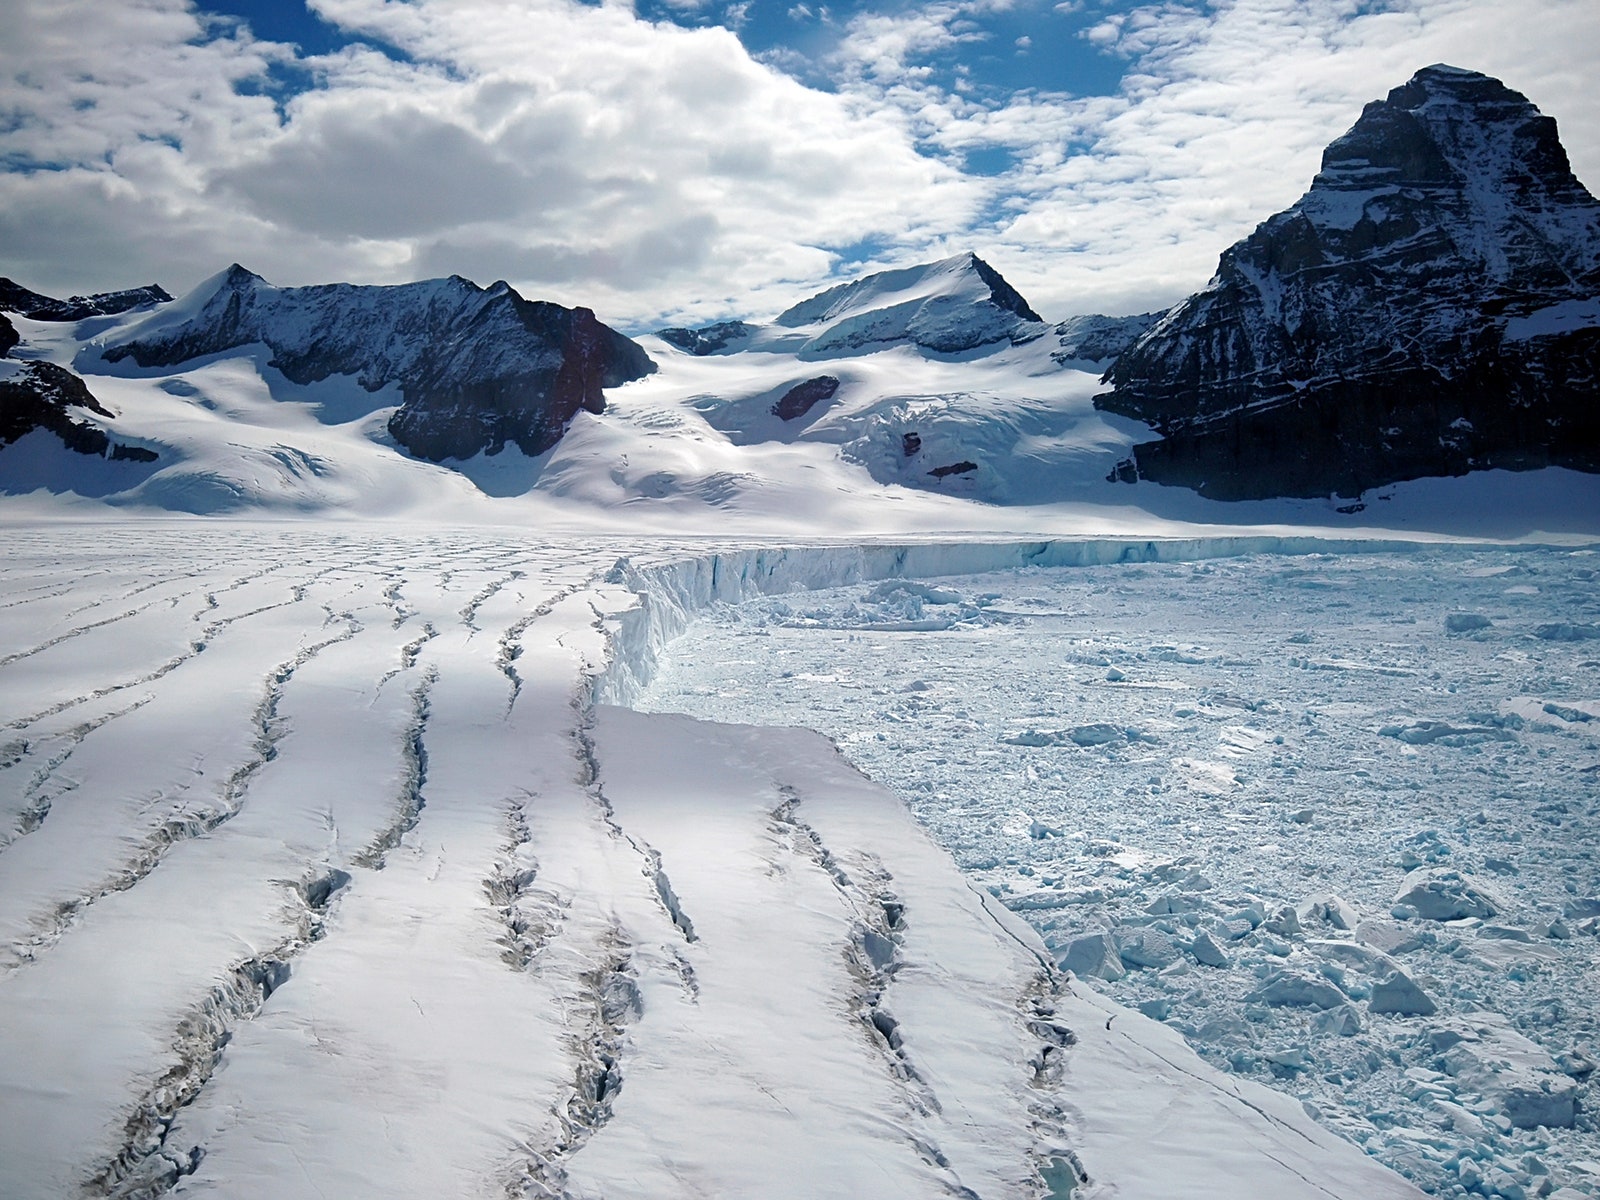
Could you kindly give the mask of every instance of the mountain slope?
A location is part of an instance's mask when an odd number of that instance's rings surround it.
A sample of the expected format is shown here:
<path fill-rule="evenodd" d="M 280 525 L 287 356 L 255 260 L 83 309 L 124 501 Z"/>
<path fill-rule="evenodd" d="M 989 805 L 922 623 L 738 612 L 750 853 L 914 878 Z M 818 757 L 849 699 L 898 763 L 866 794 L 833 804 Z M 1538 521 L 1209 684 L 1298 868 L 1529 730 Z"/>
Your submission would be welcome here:
<path fill-rule="evenodd" d="M 1450 67 L 1433 65 L 1367 108 L 1351 130 L 1329 146 L 1308 194 L 1224 253 L 1209 286 L 1167 314 L 1112 366 L 1101 407 L 1152 424 L 1165 440 L 1139 446 L 1119 475 L 1187 486 L 1222 499 L 1348 494 L 1397 480 L 1494 467 L 1522 469 L 1553 465 L 1600 471 L 1600 417 L 1592 401 L 1600 370 L 1600 206 L 1572 174 L 1553 121 L 1496 79 Z"/>
<path fill-rule="evenodd" d="M 510 441 L 532 456 L 554 446 L 577 411 L 603 411 L 603 390 L 652 372 L 655 366 L 637 345 L 600 323 L 589 310 L 526 300 L 502 281 L 484 289 L 459 276 L 389 287 L 338 284 L 279 289 L 236 264 L 174 304 L 121 331 L 101 352 L 108 364 L 130 358 L 142 368 L 164 367 L 258 343 L 272 351 L 271 364 L 294 384 L 316 383 L 336 375 L 351 375 L 370 393 L 396 383 L 405 402 L 388 423 L 391 435 L 416 456 L 434 461 L 497 452 Z"/>

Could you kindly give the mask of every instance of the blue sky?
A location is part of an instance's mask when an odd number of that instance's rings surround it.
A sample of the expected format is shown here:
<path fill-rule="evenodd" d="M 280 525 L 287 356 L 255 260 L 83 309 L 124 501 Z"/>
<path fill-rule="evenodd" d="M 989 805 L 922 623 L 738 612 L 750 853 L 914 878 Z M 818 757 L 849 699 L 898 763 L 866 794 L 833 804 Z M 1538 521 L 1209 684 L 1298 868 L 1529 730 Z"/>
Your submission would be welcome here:
<path fill-rule="evenodd" d="M 1580 179 L 1600 184 L 1600 95 L 1589 75 L 1600 46 L 1600 5 L 1591 0 L 959 0 L 886 4 L 800 0 L 143 0 L 13 0 L 0 56 L 0 273 L 56 294 L 156 282 L 180 292 L 237 259 L 277 283 L 396 282 L 457 272 L 485 283 L 504 277 L 529 295 L 588 305 L 623 327 L 770 314 L 838 278 L 972 249 L 996 265 L 1046 317 L 1162 308 L 1204 285 L 1223 249 L 1306 190 L 1324 147 L 1372 101 L 1434 61 L 1498 75 L 1557 119 Z"/>
<path fill-rule="evenodd" d="M 1023 88 L 1109 96 L 1118 90 L 1127 63 L 1118 54 L 1101 52 L 1087 36 L 1108 14 L 1133 11 L 1139 5 L 1113 0 L 1077 0 L 1076 4 L 1042 0 L 968 15 L 967 40 L 931 52 L 922 59 L 942 86 L 954 88 L 960 80 L 995 98 Z M 863 14 L 907 14 L 927 8 L 916 3 L 877 4 L 848 0 L 825 5 L 811 0 L 741 0 L 700 5 L 665 0 L 638 0 L 633 9 L 642 19 L 692 28 L 719 26 L 735 32 L 748 53 L 825 90 L 833 86 L 826 62 L 845 37 L 852 19 Z M 323 55 L 359 41 L 396 51 L 377 39 L 360 37 L 318 16 L 301 0 L 201 0 L 198 11 L 247 23 L 259 38 L 296 44 L 302 55 Z"/>

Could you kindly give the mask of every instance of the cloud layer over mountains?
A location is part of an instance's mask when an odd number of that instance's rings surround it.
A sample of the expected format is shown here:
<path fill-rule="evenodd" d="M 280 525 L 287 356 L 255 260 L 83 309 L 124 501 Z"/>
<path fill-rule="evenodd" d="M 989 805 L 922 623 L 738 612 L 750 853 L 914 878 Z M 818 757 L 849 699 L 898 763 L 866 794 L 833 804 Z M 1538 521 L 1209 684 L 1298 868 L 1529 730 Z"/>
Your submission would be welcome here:
<path fill-rule="evenodd" d="M 8 16 L 0 61 L 9 119 L 0 124 L 0 270 L 60 294 L 157 280 L 181 290 L 232 258 L 253 263 L 284 284 L 330 278 L 389 283 L 457 272 L 595 311 L 621 326 L 758 313 L 831 278 L 976 247 L 1053 320 L 1082 311 L 1132 312 L 1173 303 L 1205 281 L 1222 249 L 1305 189 L 1322 146 L 1354 122 L 1364 101 L 1426 62 L 1449 61 L 1500 75 L 1559 121 L 1579 179 L 1600 180 L 1600 101 L 1584 83 L 1582 46 L 1600 44 L 1600 10 L 1582 0 L 1408 0 L 1379 6 L 1331 0 L 1100 6 L 1050 89 L 985 87 L 977 62 L 995 51 L 994 21 L 1023 16 L 1043 30 L 1085 4 L 968 0 L 838 17 L 827 50 L 801 70 L 778 49 L 753 58 L 737 37 L 738 6 L 699 5 L 700 28 L 643 20 L 629 4 L 582 5 L 565 0 L 311 0 L 310 9 L 340 31 L 341 48 L 310 57 L 176 0 L 104 6 L 86 0 L 20 0 Z M 1124 68 L 1119 90 L 1100 95 L 1084 81 L 1109 55 Z"/>

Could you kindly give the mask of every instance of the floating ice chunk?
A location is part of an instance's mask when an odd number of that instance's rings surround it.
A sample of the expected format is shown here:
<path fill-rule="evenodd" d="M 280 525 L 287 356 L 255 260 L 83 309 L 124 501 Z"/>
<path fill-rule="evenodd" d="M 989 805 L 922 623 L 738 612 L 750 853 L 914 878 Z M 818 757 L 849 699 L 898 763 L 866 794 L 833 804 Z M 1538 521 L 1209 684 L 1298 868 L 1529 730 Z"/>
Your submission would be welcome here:
<path fill-rule="evenodd" d="M 1092 723 L 1063 730 L 1041 730 L 1030 727 L 1018 733 L 1006 735 L 999 739 L 1002 743 L 1037 748 L 1060 746 L 1067 744 L 1088 748 L 1140 740 L 1141 734 L 1137 731 L 1106 723 Z"/>
<path fill-rule="evenodd" d="M 1284 905 L 1262 924 L 1270 932 L 1283 937 L 1297 937 L 1303 932 L 1299 916 L 1294 906 Z"/>
<path fill-rule="evenodd" d="M 1092 723 L 1067 730 L 1067 737 L 1077 745 L 1085 747 L 1104 745 L 1119 741 L 1128 740 L 1126 730 L 1108 723 Z"/>
<path fill-rule="evenodd" d="M 1330 1033 L 1340 1036 L 1354 1036 L 1362 1031 L 1363 1023 L 1359 1012 L 1352 1004 L 1344 1003 L 1317 1013 L 1312 1019 L 1311 1028 L 1317 1033 Z"/>
<path fill-rule="evenodd" d="M 1400 968 L 1398 963 L 1382 951 L 1357 942 L 1332 939 L 1308 939 L 1304 946 L 1323 960 L 1341 964 L 1374 976 L 1380 977 Z"/>
<path fill-rule="evenodd" d="M 1563 907 L 1564 915 L 1569 918 L 1578 919 L 1583 919 L 1600 915 L 1600 897 L 1578 897 L 1566 902 Z"/>
<path fill-rule="evenodd" d="M 1568 623 L 1541 624 L 1533 630 L 1533 636 L 1542 640 L 1572 642 L 1595 639 L 1600 639 L 1600 624 Z"/>
<path fill-rule="evenodd" d="M 1345 993 L 1326 979 L 1290 969 L 1285 969 L 1273 973 L 1257 988 L 1245 997 L 1247 1003 L 1262 1003 L 1274 1006 L 1293 1006 L 1331 1009 L 1347 1002 Z"/>
<path fill-rule="evenodd" d="M 930 604 L 941 605 L 961 604 L 965 598 L 956 592 L 910 580 L 889 580 L 867 591 L 862 599 L 874 603 L 881 603 L 901 601 L 911 597 Z"/>
<path fill-rule="evenodd" d="M 1496 1013 L 1479 1012 L 1448 1020 L 1429 1033 L 1444 1069 L 1454 1076 L 1462 1090 L 1477 1092 L 1495 1105 L 1515 1128 L 1571 1127 L 1575 1122 L 1577 1083 L 1563 1073 L 1551 1055 L 1512 1028 L 1506 1018 Z"/>
<path fill-rule="evenodd" d="M 1368 1012 L 1376 1014 L 1389 1013 L 1410 1016 L 1428 1016 L 1437 1012 L 1437 1006 L 1408 973 L 1397 967 L 1384 978 L 1373 986 L 1368 1004 Z"/>
<path fill-rule="evenodd" d="M 1165 1021 L 1172 1011 L 1172 1001 L 1165 997 L 1140 1001 L 1137 1008 L 1142 1014 L 1154 1020 Z"/>
<path fill-rule="evenodd" d="M 1207 903 L 1202 897 L 1181 892 L 1168 892 L 1157 897 L 1145 907 L 1145 913 L 1151 915 L 1166 915 L 1193 912 L 1205 907 Z"/>
<path fill-rule="evenodd" d="M 1493 741 L 1515 741 L 1514 734 L 1495 725 L 1468 724 L 1459 726 L 1440 721 L 1422 720 L 1403 724 L 1391 724 L 1380 727 L 1379 735 L 1395 738 L 1409 745 L 1424 745 L 1437 744 L 1457 748 Z"/>
<path fill-rule="evenodd" d="M 1498 915 L 1504 904 L 1487 886 L 1456 869 L 1436 867 L 1419 867 L 1409 873 L 1395 897 L 1395 904 L 1410 906 L 1423 919 L 1446 921 L 1470 917 L 1480 918 Z"/>
<path fill-rule="evenodd" d="M 1357 940 L 1387 954 L 1405 954 L 1430 944 L 1434 935 L 1430 932 L 1409 928 L 1394 921 L 1376 920 L 1364 920 L 1358 924 L 1355 933 Z"/>
<path fill-rule="evenodd" d="M 1110 934 L 1098 933 L 1077 938 L 1069 943 L 1059 961 L 1061 967 L 1081 978 L 1098 978 L 1113 982 L 1126 974 L 1115 943 Z"/>
<path fill-rule="evenodd" d="M 1396 844 L 1400 854 L 1400 863 L 1407 870 L 1429 863 L 1439 862 L 1449 857 L 1452 850 L 1437 830 L 1422 830 Z"/>
<path fill-rule="evenodd" d="M 1487 925 L 1478 930 L 1477 937 L 1524 943 L 1531 943 L 1533 939 L 1529 931 L 1518 927 L 1497 925 Z"/>
<path fill-rule="evenodd" d="M 1303 1049 L 1296 1047 L 1265 1052 L 1263 1056 L 1267 1061 L 1275 1066 L 1292 1071 L 1304 1070 L 1308 1064 L 1307 1055 Z"/>
<path fill-rule="evenodd" d="M 1488 1137 L 1487 1129 L 1479 1117 L 1460 1105 L 1450 1101 L 1436 1098 L 1434 1103 L 1444 1113 L 1453 1131 L 1464 1137 L 1482 1141 Z M 1464 1157 L 1461 1162 L 1469 1165 L 1473 1160 Z"/>
<path fill-rule="evenodd" d="M 1123 963 L 1136 968 L 1163 968 L 1176 961 L 1179 956 L 1179 951 L 1170 938 L 1159 929 L 1147 928 L 1135 931 L 1120 939 L 1119 952 Z"/>
<path fill-rule="evenodd" d="M 1241 901 L 1237 900 L 1232 902 L 1241 905 L 1234 911 L 1229 913 L 1224 919 L 1231 928 L 1236 921 L 1245 922 L 1248 926 L 1247 932 L 1261 926 L 1266 919 L 1265 905 L 1259 900 L 1250 899 Z"/>
<path fill-rule="evenodd" d="M 1047 747 L 1061 744 L 1063 737 L 1060 733 L 1043 731 L 1030 728 L 1019 733 L 1005 736 L 1000 739 L 1001 743 L 1028 747 Z"/>
<path fill-rule="evenodd" d="M 1333 893 L 1318 893 L 1304 899 L 1295 909 L 1300 922 L 1320 921 L 1342 930 L 1354 930 L 1359 923 L 1359 915 L 1353 905 Z"/>
<path fill-rule="evenodd" d="M 1199 930 L 1191 942 L 1191 953 L 1200 964 L 1217 968 L 1228 968 L 1231 964 L 1230 958 L 1206 930 Z"/>
<path fill-rule="evenodd" d="M 1585 723 L 1594 719 L 1590 713 L 1574 707 L 1547 702 L 1542 705 L 1542 711 L 1547 714 L 1556 716 L 1566 723 Z"/>

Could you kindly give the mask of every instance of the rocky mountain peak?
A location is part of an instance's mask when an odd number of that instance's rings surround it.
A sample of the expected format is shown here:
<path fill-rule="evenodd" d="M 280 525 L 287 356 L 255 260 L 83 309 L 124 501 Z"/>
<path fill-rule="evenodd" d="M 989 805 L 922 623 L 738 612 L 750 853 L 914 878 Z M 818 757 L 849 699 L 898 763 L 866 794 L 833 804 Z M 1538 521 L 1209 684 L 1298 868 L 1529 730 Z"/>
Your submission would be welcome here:
<path fill-rule="evenodd" d="M 268 347 L 271 365 L 294 384 L 312 384 L 336 375 L 351 375 L 370 392 L 396 385 L 404 402 L 388 426 L 395 439 L 419 456 L 436 461 L 498 452 L 508 441 L 535 455 L 553 446 L 580 408 L 599 413 L 604 405 L 603 390 L 652 372 L 655 366 L 636 344 L 598 321 L 591 310 L 525 299 L 502 281 L 486 290 L 459 276 L 391 286 L 336 284 L 279 288 L 235 263 L 169 307 L 124 328 L 101 352 L 109 363 L 130 358 L 141 367 L 164 367 L 258 343 Z"/>
<path fill-rule="evenodd" d="M 1164 440 L 1140 446 L 1118 476 L 1184 484 L 1223 498 L 1356 492 L 1395 480 L 1495 466 L 1525 468 L 1554 464 L 1600 469 L 1600 431 L 1591 398 L 1600 363 L 1600 205 L 1573 176 L 1554 123 L 1518 93 L 1488 76 L 1443 65 L 1429 67 L 1364 110 L 1354 127 L 1330 145 L 1307 195 L 1226 251 L 1209 286 L 1168 313 L 1113 364 L 1101 407 L 1151 423 Z"/>

